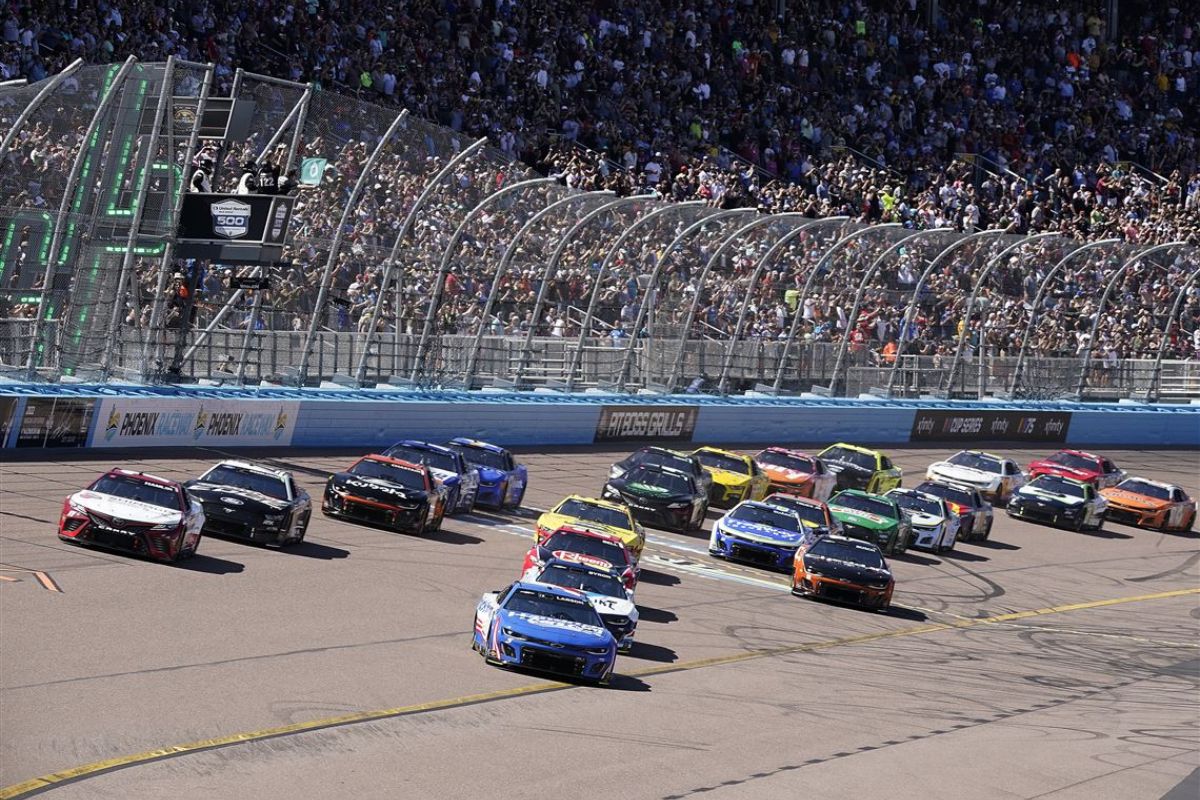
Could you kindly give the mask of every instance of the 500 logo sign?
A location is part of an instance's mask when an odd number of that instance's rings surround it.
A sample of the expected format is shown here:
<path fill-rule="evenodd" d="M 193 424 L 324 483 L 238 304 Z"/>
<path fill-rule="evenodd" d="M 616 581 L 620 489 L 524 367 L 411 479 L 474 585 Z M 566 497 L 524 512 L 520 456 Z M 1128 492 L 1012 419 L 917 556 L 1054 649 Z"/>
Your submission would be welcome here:
<path fill-rule="evenodd" d="M 922 410 L 916 412 L 909 441 L 989 441 L 1066 442 L 1072 412 L 975 410 Z"/>
<path fill-rule="evenodd" d="M 93 447 L 124 447 L 209 444 L 285 446 L 291 443 L 299 402 L 266 402 L 262 401 L 107 399 L 102 402 L 98 418 L 104 426 L 93 434 Z"/>
<path fill-rule="evenodd" d="M 691 441 L 699 412 L 698 406 L 620 406 L 606 405 L 602 406 L 594 438 L 594 442 L 611 441 L 664 440 Z"/>

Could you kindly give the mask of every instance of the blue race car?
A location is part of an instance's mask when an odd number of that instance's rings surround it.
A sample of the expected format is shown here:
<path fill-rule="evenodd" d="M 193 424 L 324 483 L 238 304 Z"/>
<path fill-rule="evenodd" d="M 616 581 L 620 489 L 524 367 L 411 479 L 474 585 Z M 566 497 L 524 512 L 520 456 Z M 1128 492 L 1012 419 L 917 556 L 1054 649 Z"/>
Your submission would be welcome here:
<path fill-rule="evenodd" d="M 791 570 L 796 550 L 810 538 L 814 538 L 819 534 L 805 526 L 797 513 L 787 507 L 758 501 L 742 501 L 714 524 L 709 544 L 709 551 L 712 556 L 748 562 L 780 570 Z"/>
<path fill-rule="evenodd" d="M 583 592 L 553 585 L 519 581 L 502 590 L 483 594 L 475 611 L 472 648 L 493 665 L 522 667 L 606 684 L 609 680 L 616 660 L 617 642 Z"/>
<path fill-rule="evenodd" d="M 474 507 L 479 485 L 479 473 L 459 452 L 440 445 L 414 440 L 403 440 L 387 449 L 384 455 L 429 467 L 432 477 L 447 491 L 446 514 L 469 513 Z"/>
<path fill-rule="evenodd" d="M 447 446 L 461 454 L 479 473 L 479 487 L 476 502 L 480 505 L 496 509 L 519 508 L 522 502 L 528 479 L 527 467 L 515 461 L 511 453 L 503 447 L 463 437 L 450 440 Z"/>

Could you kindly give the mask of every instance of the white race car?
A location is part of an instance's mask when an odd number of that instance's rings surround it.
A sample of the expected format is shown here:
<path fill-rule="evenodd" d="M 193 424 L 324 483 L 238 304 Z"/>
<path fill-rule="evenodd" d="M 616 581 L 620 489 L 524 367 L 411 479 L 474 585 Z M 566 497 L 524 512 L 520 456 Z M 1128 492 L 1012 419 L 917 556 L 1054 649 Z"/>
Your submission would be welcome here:
<path fill-rule="evenodd" d="M 944 498 L 931 494 L 908 488 L 897 488 L 889 491 L 886 496 L 893 499 L 908 515 L 911 523 L 912 537 L 909 546 L 938 553 L 954 550 L 960 525 L 959 516 L 952 511 Z"/>
<path fill-rule="evenodd" d="M 617 641 L 619 651 L 628 652 L 632 647 L 639 616 L 634 600 L 633 591 L 625 589 L 619 577 L 611 571 L 593 568 L 575 561 L 551 558 L 535 577 L 524 579 L 582 591 L 599 614 L 605 625 Z"/>
<path fill-rule="evenodd" d="M 1028 481 L 1028 476 L 1015 461 L 987 452 L 972 450 L 962 450 L 945 460 L 929 464 L 926 473 L 927 480 L 965 485 L 977 489 L 988 499 L 994 501 L 1004 501 Z"/>

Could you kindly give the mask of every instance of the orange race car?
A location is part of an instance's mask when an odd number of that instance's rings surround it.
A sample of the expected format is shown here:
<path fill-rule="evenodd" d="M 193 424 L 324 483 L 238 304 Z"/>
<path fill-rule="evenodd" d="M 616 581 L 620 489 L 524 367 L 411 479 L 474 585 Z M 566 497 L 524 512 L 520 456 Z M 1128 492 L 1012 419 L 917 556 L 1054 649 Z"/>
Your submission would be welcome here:
<path fill-rule="evenodd" d="M 1166 531 L 1188 531 L 1196 520 L 1196 501 L 1190 497 L 1178 486 L 1136 477 L 1123 479 L 1117 486 L 1101 490 L 1101 494 L 1108 502 L 1107 521 Z"/>
<path fill-rule="evenodd" d="M 828 501 L 836 482 L 836 477 L 820 459 L 803 452 L 779 447 L 768 447 L 753 457 L 755 461 L 770 480 L 770 487 L 772 491 L 811 498 L 821 501 Z"/>

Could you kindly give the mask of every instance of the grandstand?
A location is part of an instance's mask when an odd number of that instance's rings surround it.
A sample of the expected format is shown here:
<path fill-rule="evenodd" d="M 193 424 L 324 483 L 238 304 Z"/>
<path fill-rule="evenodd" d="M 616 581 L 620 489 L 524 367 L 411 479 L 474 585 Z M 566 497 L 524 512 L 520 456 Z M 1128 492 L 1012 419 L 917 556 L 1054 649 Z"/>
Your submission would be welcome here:
<path fill-rule="evenodd" d="M 779 18 L 750 3 L 685 9 L 669 27 L 626 4 L 584 15 L 542 0 L 519 8 L 503 3 L 445 18 L 416 10 L 389 20 L 331 20 L 303 9 L 284 31 L 276 20 L 242 20 L 239 30 L 221 30 L 221 3 L 189 21 L 159 19 L 113 49 L 86 32 L 65 43 L 24 44 L 38 9 L 19 2 L 1 52 L 6 76 L 34 79 L 0 89 L 0 358 L 7 377 L 42 379 L 376 384 L 419 386 L 848 394 L 1116 398 L 1200 398 L 1200 175 L 1195 138 L 1200 65 L 1190 12 L 1133 15 L 1117 33 L 1099 12 L 1059 11 L 1055 3 L 981 3 L 974 18 L 949 11 L 933 22 L 904 3 L 808 4 Z M 234 194 L 249 162 L 274 164 L 294 200 L 285 250 L 267 265 L 180 257 L 177 227 L 184 193 L 211 156 L 211 191 Z M 226 97 L 254 103 L 244 137 L 202 136 L 203 111 Z M 147 9 L 117 2 L 100 32 L 135 27 Z M 1033 42 L 1026 64 L 1009 58 L 1016 41 Z"/>

